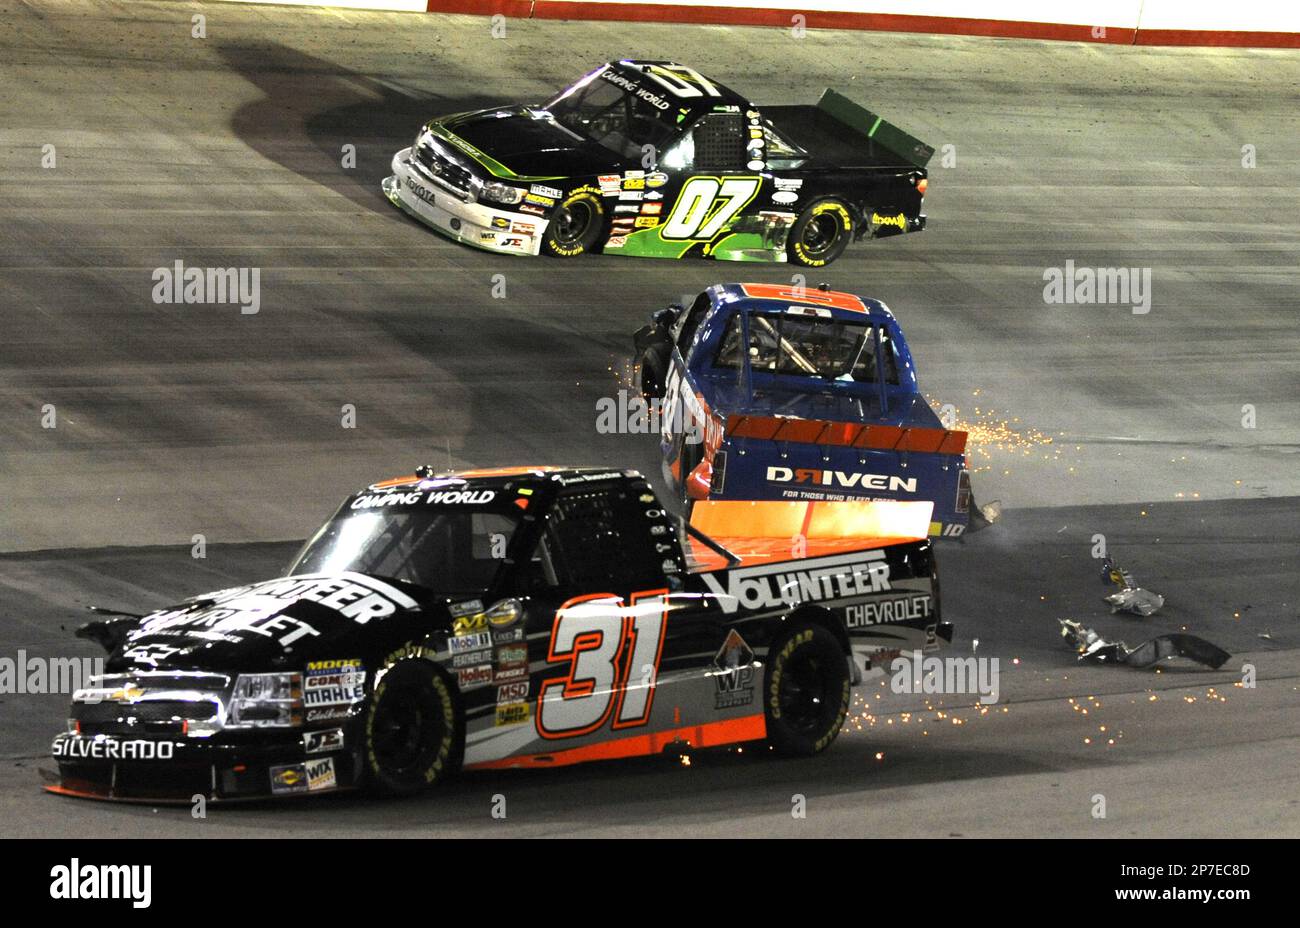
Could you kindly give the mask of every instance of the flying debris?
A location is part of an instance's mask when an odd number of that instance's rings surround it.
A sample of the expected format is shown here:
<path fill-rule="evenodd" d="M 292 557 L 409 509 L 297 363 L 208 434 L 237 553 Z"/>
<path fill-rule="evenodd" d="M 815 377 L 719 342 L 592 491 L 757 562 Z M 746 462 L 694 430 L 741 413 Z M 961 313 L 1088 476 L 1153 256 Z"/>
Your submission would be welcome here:
<path fill-rule="evenodd" d="M 1079 660 L 1097 663 L 1122 664 L 1137 668 L 1148 668 L 1165 658 L 1173 656 L 1185 657 L 1214 669 L 1221 667 L 1231 656 L 1228 652 L 1197 636 L 1179 633 L 1158 636 L 1133 648 L 1123 642 L 1109 642 L 1096 631 L 1072 620 L 1060 619 L 1061 634 L 1078 653 Z"/>
<path fill-rule="evenodd" d="M 1103 562 L 1102 578 L 1104 582 L 1114 584 L 1119 590 L 1104 597 L 1105 601 L 1112 607 L 1112 613 L 1125 611 L 1144 617 L 1152 615 L 1164 605 L 1164 596 L 1136 586 L 1130 573 L 1124 568 L 1117 566 L 1111 558 L 1107 557 Z"/>

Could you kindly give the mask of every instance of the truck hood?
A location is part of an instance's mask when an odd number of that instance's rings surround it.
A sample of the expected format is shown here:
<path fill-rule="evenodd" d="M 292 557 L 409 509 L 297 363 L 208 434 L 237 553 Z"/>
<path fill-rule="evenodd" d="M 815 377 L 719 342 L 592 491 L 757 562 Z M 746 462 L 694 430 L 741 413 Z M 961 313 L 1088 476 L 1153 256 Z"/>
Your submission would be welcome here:
<path fill-rule="evenodd" d="M 131 629 L 110 659 L 109 668 L 116 672 L 132 669 L 160 669 L 214 671 L 252 671 L 278 669 L 321 657 L 356 656 L 336 652 L 351 647 L 360 637 L 373 638 L 380 628 L 424 608 L 412 595 L 397 585 L 361 573 L 295 575 L 191 597 L 178 605 L 146 615 Z"/>
<path fill-rule="evenodd" d="M 594 142 L 577 138 L 540 111 L 518 106 L 477 111 L 454 115 L 436 122 L 430 127 L 436 132 L 439 127 L 465 142 L 511 173 L 523 177 L 557 179 L 581 175 L 591 175 L 621 169 L 621 159 L 613 152 Z M 462 151 L 474 158 L 474 153 L 462 147 Z"/>

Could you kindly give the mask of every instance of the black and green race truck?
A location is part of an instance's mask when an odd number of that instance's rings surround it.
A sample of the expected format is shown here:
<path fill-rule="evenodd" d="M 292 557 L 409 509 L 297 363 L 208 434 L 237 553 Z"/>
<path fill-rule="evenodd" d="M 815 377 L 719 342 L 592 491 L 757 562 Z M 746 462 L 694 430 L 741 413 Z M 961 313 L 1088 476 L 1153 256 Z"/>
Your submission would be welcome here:
<path fill-rule="evenodd" d="M 439 117 L 421 127 L 413 143 L 396 154 L 382 188 L 392 202 L 417 220 L 460 242 L 500 253 L 572 257 L 589 252 L 668 258 L 700 257 L 824 266 L 839 257 L 850 242 L 924 230 L 923 203 L 932 148 L 829 88 L 816 105 L 759 106 L 689 67 L 668 61 L 622 60 L 601 65 L 545 104 L 506 106 Z"/>

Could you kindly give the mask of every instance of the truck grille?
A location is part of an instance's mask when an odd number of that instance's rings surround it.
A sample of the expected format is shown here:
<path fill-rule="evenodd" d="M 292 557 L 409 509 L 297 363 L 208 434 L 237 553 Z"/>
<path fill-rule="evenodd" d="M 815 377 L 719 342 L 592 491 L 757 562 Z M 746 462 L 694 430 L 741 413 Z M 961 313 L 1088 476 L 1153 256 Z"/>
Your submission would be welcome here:
<path fill-rule="evenodd" d="M 224 724 L 226 696 L 230 681 L 225 675 L 142 672 L 143 673 L 106 675 L 90 682 L 90 687 L 75 694 L 72 702 L 70 719 L 83 735 L 110 734 L 136 734 L 153 731 L 181 731 L 191 722 L 202 722 L 219 729 Z"/>
<path fill-rule="evenodd" d="M 416 162 L 430 180 L 455 194 L 464 202 L 471 202 L 475 198 L 471 191 L 473 174 L 436 147 L 435 143 L 426 140 L 416 145 L 414 156 Z"/>

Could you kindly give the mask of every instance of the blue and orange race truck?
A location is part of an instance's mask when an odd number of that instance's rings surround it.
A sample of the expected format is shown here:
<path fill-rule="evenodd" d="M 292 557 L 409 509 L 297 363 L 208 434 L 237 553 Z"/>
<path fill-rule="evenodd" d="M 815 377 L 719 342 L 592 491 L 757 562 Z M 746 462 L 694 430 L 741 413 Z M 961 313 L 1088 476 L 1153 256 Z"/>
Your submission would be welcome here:
<path fill-rule="evenodd" d="M 665 479 L 687 508 L 696 500 L 921 500 L 934 502 L 930 535 L 954 537 L 985 521 L 985 514 L 973 509 L 964 431 L 946 428 L 919 391 L 914 361 L 894 314 L 880 301 L 825 289 L 733 282 L 708 287 L 685 309 L 678 304 L 659 311 L 634 337 L 638 387 L 658 419 Z"/>

